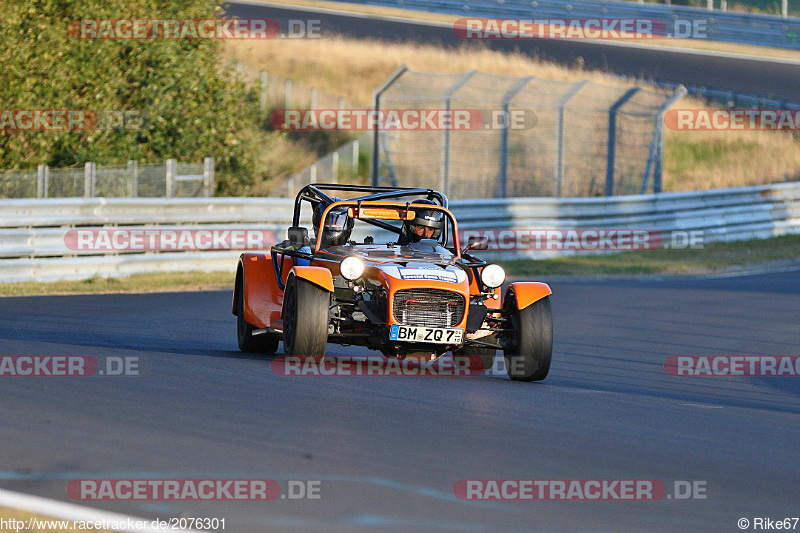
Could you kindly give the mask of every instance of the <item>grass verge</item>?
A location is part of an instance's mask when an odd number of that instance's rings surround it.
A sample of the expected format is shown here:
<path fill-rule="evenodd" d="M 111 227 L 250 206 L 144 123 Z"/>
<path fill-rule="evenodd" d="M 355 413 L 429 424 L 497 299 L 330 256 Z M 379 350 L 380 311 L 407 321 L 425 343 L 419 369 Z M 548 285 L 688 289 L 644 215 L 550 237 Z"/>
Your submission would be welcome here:
<path fill-rule="evenodd" d="M 790 235 L 767 239 L 730 242 L 714 242 L 705 244 L 704 249 L 686 250 L 670 250 L 660 249 L 644 252 L 626 252 L 615 254 L 572 256 L 535 261 L 531 260 L 518 260 L 502 262 L 510 276 L 542 275 L 612 275 L 635 274 L 677 274 L 692 275 L 724 272 L 736 267 L 745 267 L 782 260 L 800 259 L 800 235 Z"/>
<path fill-rule="evenodd" d="M 170 273 L 140 274 L 127 277 L 106 278 L 96 277 L 85 280 L 42 282 L 0 283 L 0 296 L 58 295 L 63 294 L 120 293 L 163 292 L 233 289 L 234 281 L 234 272 L 190 272 L 188 273 Z"/>

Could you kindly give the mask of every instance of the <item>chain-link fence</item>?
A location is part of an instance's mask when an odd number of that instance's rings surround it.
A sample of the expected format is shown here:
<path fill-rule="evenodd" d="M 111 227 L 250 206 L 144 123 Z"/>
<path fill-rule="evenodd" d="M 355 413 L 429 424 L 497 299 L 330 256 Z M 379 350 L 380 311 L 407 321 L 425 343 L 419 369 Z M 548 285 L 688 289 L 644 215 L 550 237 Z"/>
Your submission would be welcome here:
<path fill-rule="evenodd" d="M 660 192 L 663 146 L 663 112 L 686 92 L 681 87 L 673 93 L 637 88 L 606 86 L 589 81 L 565 82 L 526 77 L 508 77 L 474 71 L 458 74 L 422 73 L 402 67 L 375 94 L 375 109 L 387 111 L 407 110 L 465 112 L 472 118 L 469 128 L 448 127 L 439 129 L 376 128 L 373 132 L 372 182 L 415 187 L 434 187 L 454 198 L 596 196 Z M 475 124 L 474 117 L 480 117 L 480 124 Z"/>
<path fill-rule="evenodd" d="M 149 164 L 139 164 L 135 161 L 130 161 L 125 165 L 109 165 L 99 166 L 90 161 L 80 168 L 50 168 L 46 165 L 39 165 L 38 170 L 0 170 L 0 198 L 55 198 L 80 197 L 214 197 L 214 158 L 205 158 L 203 163 L 185 163 L 170 159 L 163 163 Z"/>
<path fill-rule="evenodd" d="M 290 176 L 287 182 L 286 194 L 290 197 L 294 197 L 301 188 L 309 184 L 322 182 L 329 183 L 363 183 L 359 177 L 367 175 L 369 161 L 370 139 L 369 133 L 365 133 L 352 141 L 348 142 L 332 152 L 327 154 L 308 167 Z"/>

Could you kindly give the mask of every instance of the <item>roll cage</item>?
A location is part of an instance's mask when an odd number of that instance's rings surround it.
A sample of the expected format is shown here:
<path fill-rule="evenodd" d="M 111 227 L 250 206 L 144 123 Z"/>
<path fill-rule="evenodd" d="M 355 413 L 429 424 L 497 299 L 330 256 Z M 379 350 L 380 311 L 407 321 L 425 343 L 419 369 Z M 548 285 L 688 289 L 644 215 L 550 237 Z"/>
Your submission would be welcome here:
<path fill-rule="evenodd" d="M 476 268 L 485 266 L 486 262 L 461 251 L 455 218 L 448 208 L 449 203 L 447 196 L 437 190 L 422 188 L 409 188 L 335 184 L 312 184 L 304 187 L 299 191 L 295 199 L 292 226 L 288 231 L 288 239 L 271 247 L 271 254 L 277 282 L 282 291 L 285 287 L 282 279 L 283 267 L 283 256 L 293 257 L 292 265 L 297 265 L 297 259 L 312 260 L 319 247 L 319 242 L 310 252 L 300 251 L 304 247 L 312 247 L 306 228 L 300 226 L 300 218 L 302 203 L 309 202 L 314 211 L 320 204 L 324 205 L 322 221 L 334 204 L 352 206 L 360 210 L 362 202 L 380 202 L 387 206 L 411 208 L 411 200 L 424 198 L 436 202 L 436 205 L 425 207 L 445 211 L 446 215 L 440 244 L 448 250 L 450 223 L 452 219 L 454 241 L 453 252 L 455 256 L 455 262 L 465 268 Z M 401 230 L 396 226 L 378 219 L 363 218 L 362 221 L 399 235 Z M 337 202 L 324 191 L 357 192 L 370 193 Z"/>

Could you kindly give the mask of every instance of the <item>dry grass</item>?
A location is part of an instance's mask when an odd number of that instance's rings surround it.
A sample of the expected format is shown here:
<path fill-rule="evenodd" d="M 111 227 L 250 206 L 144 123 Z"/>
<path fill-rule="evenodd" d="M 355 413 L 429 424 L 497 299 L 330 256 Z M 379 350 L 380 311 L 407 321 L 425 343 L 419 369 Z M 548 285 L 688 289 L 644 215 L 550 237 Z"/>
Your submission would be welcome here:
<path fill-rule="evenodd" d="M 369 106 L 373 89 L 379 86 L 403 62 L 412 69 L 433 72 L 457 72 L 475 69 L 495 74 L 520 76 L 533 75 L 542 78 L 563 81 L 586 79 L 606 85 L 632 86 L 635 82 L 600 72 L 582 70 L 580 65 L 569 67 L 539 61 L 521 53 L 503 53 L 490 50 L 480 43 L 468 43 L 456 49 L 428 44 L 396 43 L 335 37 L 320 40 L 244 41 L 228 41 L 228 55 L 253 66 L 319 89 L 323 92 L 342 96 L 356 105 Z M 800 139 L 797 134 L 748 131 L 692 132 L 667 130 L 665 140 L 664 191 L 691 190 L 750 185 L 800 179 Z M 288 162 L 294 159 L 309 162 L 308 156 L 293 151 L 295 144 L 284 140 L 283 148 L 263 156 L 267 164 L 284 163 L 284 169 L 271 175 L 283 175 L 289 172 Z M 686 97 L 676 104 L 676 108 L 709 108 L 697 98 Z"/>
<path fill-rule="evenodd" d="M 650 39 L 646 40 L 632 40 L 626 41 L 642 44 L 713 51 L 800 60 L 800 51 L 762 46 L 758 46 L 697 39 Z M 282 4 L 323 8 L 386 16 L 390 16 L 437 22 L 452 23 L 464 17 L 457 15 L 452 15 L 386 7 L 321 0 L 280 0 Z"/>

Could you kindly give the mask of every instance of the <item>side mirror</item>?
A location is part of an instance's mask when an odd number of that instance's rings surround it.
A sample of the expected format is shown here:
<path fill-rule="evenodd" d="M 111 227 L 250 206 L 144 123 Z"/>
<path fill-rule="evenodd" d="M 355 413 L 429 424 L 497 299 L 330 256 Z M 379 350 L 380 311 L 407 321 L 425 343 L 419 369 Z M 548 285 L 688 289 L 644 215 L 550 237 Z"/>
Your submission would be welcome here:
<path fill-rule="evenodd" d="M 306 245 L 309 243 L 308 234 L 308 229 L 304 227 L 293 226 L 288 228 L 288 235 L 287 235 L 289 243 L 292 246 L 301 247 Z"/>
<path fill-rule="evenodd" d="M 468 240 L 466 247 L 462 250 L 462 254 L 472 250 L 485 250 L 487 247 L 488 239 L 484 237 L 479 237 L 471 236 Z"/>

